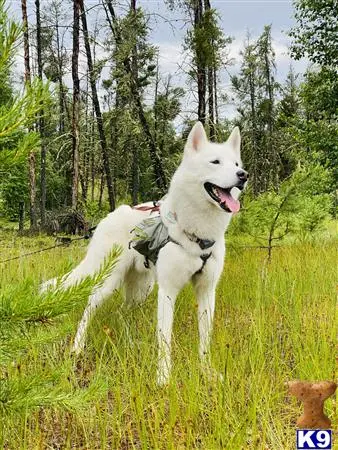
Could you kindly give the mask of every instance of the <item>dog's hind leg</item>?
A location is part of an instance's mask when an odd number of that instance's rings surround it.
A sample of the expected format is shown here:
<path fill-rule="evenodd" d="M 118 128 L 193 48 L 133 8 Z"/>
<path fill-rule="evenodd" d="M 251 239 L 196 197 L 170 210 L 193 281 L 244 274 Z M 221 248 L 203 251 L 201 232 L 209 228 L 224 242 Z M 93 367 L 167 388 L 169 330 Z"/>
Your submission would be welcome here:
<path fill-rule="evenodd" d="M 149 295 L 152 291 L 154 286 L 155 276 L 152 269 L 147 269 L 143 268 L 143 271 L 139 272 L 133 266 L 126 275 L 124 283 L 125 287 L 125 299 L 127 304 L 133 305 L 141 303 L 146 300 Z"/>
<path fill-rule="evenodd" d="M 75 338 L 72 350 L 75 354 L 80 354 L 84 347 L 87 328 L 92 317 L 96 310 L 114 291 L 120 287 L 121 277 L 119 273 L 113 273 L 110 277 L 106 279 L 102 286 L 95 288 L 92 294 L 91 294 L 78 328 Z"/>

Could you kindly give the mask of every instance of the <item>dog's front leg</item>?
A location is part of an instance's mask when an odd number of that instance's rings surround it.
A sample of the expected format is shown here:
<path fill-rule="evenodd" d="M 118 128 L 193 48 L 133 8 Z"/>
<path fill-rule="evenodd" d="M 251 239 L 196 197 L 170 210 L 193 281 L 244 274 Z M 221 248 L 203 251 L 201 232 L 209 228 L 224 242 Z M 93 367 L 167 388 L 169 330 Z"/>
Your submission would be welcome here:
<path fill-rule="evenodd" d="M 168 243 L 160 252 L 156 267 L 159 290 L 158 293 L 158 321 L 157 330 L 159 358 L 157 379 L 159 384 L 163 385 L 168 382 L 171 366 L 171 338 L 174 315 L 175 300 L 179 292 L 190 279 L 195 272 L 200 268 L 201 262 L 199 257 L 193 258 L 179 245 L 172 243 Z"/>
<path fill-rule="evenodd" d="M 209 286 L 205 286 L 197 286 L 196 290 L 196 294 L 198 302 L 198 322 L 200 341 L 199 348 L 199 352 L 200 358 L 203 363 L 210 364 L 210 359 L 209 350 L 212 331 L 212 327 L 215 307 L 215 286 L 211 285 Z"/>
<path fill-rule="evenodd" d="M 168 381 L 171 369 L 171 338 L 173 322 L 175 302 L 177 294 L 173 291 L 169 292 L 160 286 L 158 294 L 158 323 L 157 327 L 158 345 L 159 358 L 158 359 L 158 367 L 157 380 L 160 385 L 166 384 Z"/>

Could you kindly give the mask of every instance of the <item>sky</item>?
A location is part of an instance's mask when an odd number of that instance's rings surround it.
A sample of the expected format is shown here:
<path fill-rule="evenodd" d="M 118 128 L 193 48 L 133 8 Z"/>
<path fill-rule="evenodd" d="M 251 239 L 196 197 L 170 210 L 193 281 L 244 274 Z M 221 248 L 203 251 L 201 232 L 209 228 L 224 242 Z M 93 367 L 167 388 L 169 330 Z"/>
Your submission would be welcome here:
<path fill-rule="evenodd" d="M 234 38 L 234 42 L 231 46 L 231 56 L 237 59 L 244 40 L 248 31 L 255 38 L 261 34 L 265 25 L 272 24 L 273 43 L 276 54 L 277 65 L 282 79 L 288 71 L 291 61 L 288 55 L 288 40 L 287 32 L 294 24 L 292 2 L 287 0 L 211 0 L 211 6 L 218 11 L 220 18 L 220 25 L 225 34 Z M 186 33 L 187 27 L 184 22 L 184 14 L 178 9 L 170 13 L 164 1 L 154 0 L 139 0 L 139 4 L 152 15 L 150 23 L 152 28 L 151 40 L 159 46 L 162 67 L 170 72 L 175 72 L 182 59 L 182 42 Z M 305 70 L 307 62 L 303 60 L 299 62 L 294 62 L 295 70 L 301 72 Z M 157 15 L 164 16 L 169 20 L 177 20 L 170 24 L 166 23 Z"/>
<path fill-rule="evenodd" d="M 276 77 L 280 82 L 285 79 L 290 67 L 291 60 L 288 54 L 289 39 L 286 32 L 294 25 L 292 1 L 284 0 L 211 0 L 211 6 L 218 11 L 220 25 L 226 36 L 231 36 L 234 40 L 230 47 L 230 56 L 234 60 L 233 64 L 228 70 L 221 73 L 219 87 L 221 93 L 231 94 L 231 90 L 229 74 L 235 74 L 239 68 L 239 52 L 243 47 L 243 43 L 248 32 L 254 39 L 262 33 L 264 25 L 271 24 L 272 28 L 273 46 L 276 54 L 277 72 Z M 172 84 L 181 86 L 186 88 L 187 94 L 182 101 L 182 117 L 196 110 L 196 99 L 190 91 L 184 71 L 185 67 L 184 62 L 186 56 L 183 51 L 182 44 L 187 31 L 187 25 L 184 12 L 177 8 L 170 12 L 164 0 L 138 0 L 137 4 L 143 7 L 149 17 L 150 33 L 150 41 L 159 48 L 159 55 L 160 71 L 163 77 L 172 75 Z M 102 0 L 85 0 L 85 5 L 89 11 L 87 15 L 89 24 L 93 24 L 102 11 L 102 7 L 96 8 Z M 230 104 L 222 104 L 221 109 L 221 115 L 228 119 L 233 118 L 236 112 L 234 106 Z M 21 0 L 12 0 L 7 2 L 14 15 L 21 19 Z M 296 72 L 303 73 L 308 65 L 306 60 L 291 62 Z M 27 0 L 28 8 L 32 21 L 34 21 L 34 0 Z M 69 0 L 63 1 L 65 12 L 70 14 L 71 22 L 71 4 Z M 128 0 L 122 0 L 118 2 L 121 11 L 130 4 Z M 19 71 L 23 68 L 22 53 L 18 58 L 17 67 Z M 70 72 L 66 82 L 71 88 L 71 74 Z M 41 0 L 42 8 L 47 0 Z M 104 40 L 106 35 L 102 34 L 100 39 Z M 83 55 L 83 64 L 85 59 Z"/>
<path fill-rule="evenodd" d="M 230 56 L 233 60 L 233 64 L 227 71 L 232 75 L 239 71 L 240 54 L 239 55 L 248 32 L 254 40 L 262 33 L 265 25 L 272 25 L 273 46 L 275 51 L 277 68 L 276 79 L 281 82 L 285 79 L 290 68 L 291 59 L 288 53 L 289 39 L 286 32 L 294 25 L 292 1 L 282 0 L 211 0 L 211 6 L 218 11 L 220 25 L 226 36 L 230 36 L 234 39 L 230 47 Z M 151 39 L 160 48 L 160 56 L 159 60 L 162 74 L 173 74 L 173 83 L 183 86 L 186 82 L 186 77 L 182 71 L 184 67 L 184 53 L 182 49 L 182 43 L 188 27 L 184 22 L 184 14 L 178 9 L 172 12 L 168 11 L 164 1 L 154 0 L 139 0 L 140 5 L 151 14 Z M 219 85 L 220 91 L 226 93 L 231 99 L 231 87 L 229 73 L 222 72 Z M 234 105 L 230 103 L 221 105 L 221 114 L 228 119 L 234 118 L 236 111 Z M 196 100 L 192 95 L 186 94 L 183 110 L 187 113 L 196 109 Z M 303 73 L 306 69 L 308 63 L 305 59 L 300 61 L 291 61 L 296 72 Z M 164 16 L 169 20 L 174 20 L 169 24 L 160 19 Z M 191 100 L 192 106 L 188 105 Z"/>

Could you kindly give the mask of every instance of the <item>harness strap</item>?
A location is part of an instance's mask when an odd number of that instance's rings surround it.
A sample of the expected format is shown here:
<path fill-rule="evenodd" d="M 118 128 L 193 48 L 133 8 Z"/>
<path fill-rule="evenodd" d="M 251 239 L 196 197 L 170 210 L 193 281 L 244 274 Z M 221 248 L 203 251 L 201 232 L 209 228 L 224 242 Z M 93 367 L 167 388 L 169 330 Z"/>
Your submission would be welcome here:
<path fill-rule="evenodd" d="M 200 269 L 194 273 L 194 275 L 199 274 L 201 274 L 209 258 L 211 257 L 212 253 L 211 251 L 210 253 L 206 254 L 199 255 L 202 260 L 202 265 Z M 181 246 L 181 244 L 173 239 L 169 236 L 169 238 L 167 242 L 164 245 L 169 241 L 172 242 L 177 245 Z M 161 249 L 163 247 L 162 245 Z"/>
<path fill-rule="evenodd" d="M 154 201 L 153 204 L 153 206 L 133 206 L 132 208 L 136 210 L 145 211 L 151 211 L 151 213 L 160 211 L 160 203 L 156 201 Z"/>
<path fill-rule="evenodd" d="M 211 247 L 215 244 L 215 242 L 214 240 L 204 239 L 199 238 L 194 234 L 188 233 L 188 232 L 184 230 L 185 235 L 187 236 L 189 240 L 198 244 L 202 251 Z"/>
<path fill-rule="evenodd" d="M 206 265 L 207 261 L 210 257 L 212 254 L 212 252 L 209 252 L 211 253 L 205 255 L 201 255 L 200 257 L 202 260 L 203 261 L 202 264 L 201 268 L 196 272 L 195 273 L 194 275 L 199 274 L 201 274 L 203 270 L 205 265 Z"/>
<path fill-rule="evenodd" d="M 167 230 L 167 237 L 160 242 L 155 250 L 152 248 L 151 258 L 147 248 L 149 251 L 149 247 L 143 248 L 139 246 L 140 247 L 135 249 L 145 256 L 144 266 L 147 268 L 151 267 L 150 266 L 150 259 L 154 264 L 156 263 L 159 251 L 169 242 L 171 242 L 182 247 L 181 243 L 175 240 L 169 235 Z M 184 230 L 183 231 L 184 233 L 190 241 L 198 244 L 201 250 L 207 249 L 211 247 L 215 244 L 215 240 L 202 239 L 195 235 Z M 150 211 L 151 213 L 160 211 L 160 202 L 154 200 L 153 206 L 145 205 L 133 206 L 132 208 L 136 210 L 145 211 Z M 212 253 L 199 255 L 202 261 L 202 267 L 194 274 L 201 274 L 207 261 L 210 257 Z M 129 248 L 131 248 L 132 242 L 131 240 L 129 243 Z M 145 243 L 149 240 L 145 239 Z M 132 233 L 135 230 L 131 230 Z"/>

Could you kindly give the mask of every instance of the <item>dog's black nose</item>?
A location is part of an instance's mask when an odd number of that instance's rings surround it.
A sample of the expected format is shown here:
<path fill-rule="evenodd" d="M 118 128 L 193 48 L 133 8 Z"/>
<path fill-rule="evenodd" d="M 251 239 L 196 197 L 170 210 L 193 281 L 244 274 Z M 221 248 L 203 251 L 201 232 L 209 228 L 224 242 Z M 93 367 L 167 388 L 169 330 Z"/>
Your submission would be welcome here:
<path fill-rule="evenodd" d="M 237 171 L 236 175 L 237 175 L 240 181 L 244 182 L 248 180 L 249 176 L 248 172 L 247 172 L 243 170 L 238 170 L 240 171 Z"/>

